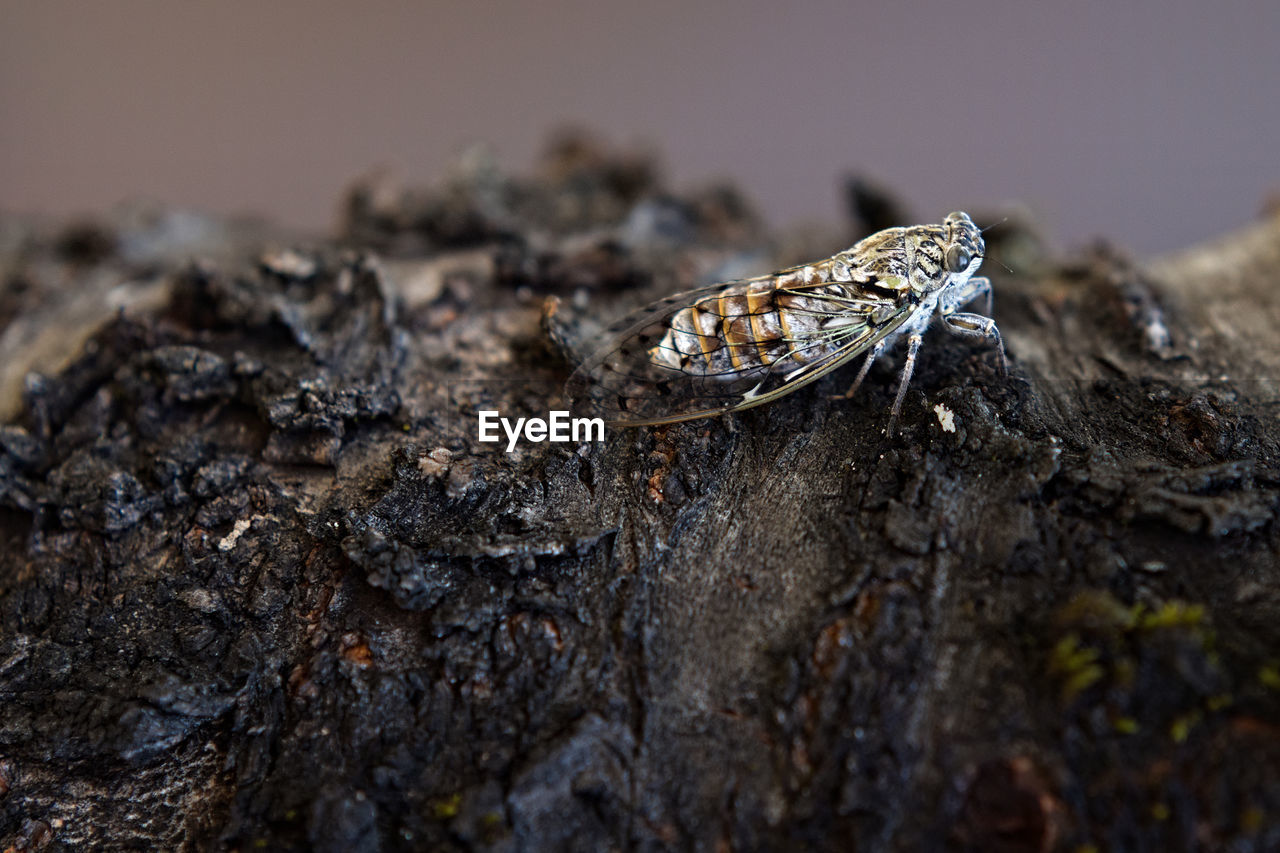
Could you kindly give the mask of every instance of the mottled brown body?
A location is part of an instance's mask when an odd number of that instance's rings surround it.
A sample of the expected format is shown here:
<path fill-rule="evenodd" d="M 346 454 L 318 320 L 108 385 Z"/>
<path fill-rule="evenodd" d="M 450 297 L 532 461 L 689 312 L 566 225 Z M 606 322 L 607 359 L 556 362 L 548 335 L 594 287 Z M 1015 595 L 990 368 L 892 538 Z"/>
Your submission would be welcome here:
<path fill-rule="evenodd" d="M 899 293 L 886 293 L 886 300 L 870 302 L 843 283 L 832 280 L 834 262 L 826 262 L 728 286 L 716 294 L 704 297 L 671 317 L 669 333 L 649 353 L 654 363 L 694 375 L 720 375 L 768 370 L 788 373 L 830 355 L 850 328 L 883 322 L 897 305 Z M 842 305 L 842 311 L 832 312 L 832 304 Z"/>
<path fill-rule="evenodd" d="M 908 358 L 894 411 L 896 417 L 923 332 L 937 314 L 954 334 L 1000 340 L 990 318 L 956 311 L 960 306 L 990 291 L 990 281 L 972 276 L 980 265 L 984 246 L 980 232 L 967 215 L 956 211 L 941 224 L 887 229 L 830 258 L 756 278 L 677 294 L 643 308 L 611 327 L 601 343 L 571 377 L 568 390 L 583 411 L 618 425 L 666 423 L 746 408 L 772 400 L 821 377 L 861 353 L 868 353 L 867 365 L 900 335 L 908 336 Z"/>

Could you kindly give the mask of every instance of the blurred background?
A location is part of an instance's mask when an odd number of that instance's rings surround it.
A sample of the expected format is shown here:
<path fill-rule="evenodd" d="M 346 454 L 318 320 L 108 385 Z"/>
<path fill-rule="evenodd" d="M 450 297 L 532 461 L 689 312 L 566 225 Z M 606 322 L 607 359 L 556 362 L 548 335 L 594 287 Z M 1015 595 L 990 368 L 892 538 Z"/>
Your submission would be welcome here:
<path fill-rule="evenodd" d="M 1253 219 L 1280 179 L 1280 2 L 1259 0 L 1207 4 L 1194 0 L 1037 4 L 980 0 L 944 3 L 732 2 L 361 2 L 283 0 L 267 3 L 0 1 L 0 209 L 10 213 L 81 214 L 140 197 L 219 212 L 264 214 L 287 226 L 332 229 L 342 193 L 354 178 L 384 166 L 408 183 L 432 183 L 473 142 L 487 143 L 507 170 L 527 170 L 554 130 L 570 122 L 596 131 L 616 144 L 657 150 L 676 186 L 727 178 L 744 187 L 765 219 L 775 225 L 843 218 L 841 179 L 856 172 L 890 188 L 924 218 L 935 220 L 953 208 L 991 210 L 1010 203 L 1026 205 L 1042 220 L 1054 245 L 1069 248 L 1102 233 L 1142 255 L 1173 249 Z"/>

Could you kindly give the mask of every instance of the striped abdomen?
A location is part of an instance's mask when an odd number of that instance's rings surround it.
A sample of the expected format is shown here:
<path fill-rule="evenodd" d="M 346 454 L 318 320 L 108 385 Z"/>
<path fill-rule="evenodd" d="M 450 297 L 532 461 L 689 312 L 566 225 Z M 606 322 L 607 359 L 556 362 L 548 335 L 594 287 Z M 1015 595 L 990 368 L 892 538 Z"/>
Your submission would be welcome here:
<path fill-rule="evenodd" d="M 653 363 L 692 375 L 735 377 L 744 373 L 769 370 L 789 372 L 830 354 L 839 344 L 832 338 L 846 338 L 851 326 L 865 326 L 869 320 L 870 306 L 852 299 L 842 283 L 813 284 L 821 274 L 811 266 L 781 276 L 758 279 L 728 286 L 717 294 L 703 298 L 671 316 L 665 336 L 648 352 Z M 804 289 L 793 289 L 804 284 L 810 285 Z"/>

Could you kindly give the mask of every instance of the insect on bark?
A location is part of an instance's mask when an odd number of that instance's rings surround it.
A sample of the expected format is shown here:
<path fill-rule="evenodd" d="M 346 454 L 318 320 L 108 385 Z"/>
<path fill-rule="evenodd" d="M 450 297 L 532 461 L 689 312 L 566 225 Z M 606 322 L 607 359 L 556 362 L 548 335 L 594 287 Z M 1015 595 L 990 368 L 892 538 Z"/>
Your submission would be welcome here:
<path fill-rule="evenodd" d="M 846 397 L 852 396 L 877 358 L 900 338 L 907 341 L 906 357 L 887 430 L 891 431 L 899 415 L 925 329 L 937 319 L 946 330 L 963 338 L 990 340 L 998 352 L 1002 374 L 1008 370 L 1000 333 L 991 317 L 958 310 L 985 296 L 985 314 L 991 314 L 992 290 L 989 279 L 975 276 L 986 249 L 981 233 L 966 212 L 952 212 L 941 224 L 891 228 L 872 235 L 833 257 L 756 278 L 715 285 L 670 296 L 633 313 L 611 326 L 595 349 L 571 376 L 567 391 L 581 409 L 616 426 L 659 424 L 706 417 L 768 403 L 808 384 L 864 353 L 868 354 Z"/>

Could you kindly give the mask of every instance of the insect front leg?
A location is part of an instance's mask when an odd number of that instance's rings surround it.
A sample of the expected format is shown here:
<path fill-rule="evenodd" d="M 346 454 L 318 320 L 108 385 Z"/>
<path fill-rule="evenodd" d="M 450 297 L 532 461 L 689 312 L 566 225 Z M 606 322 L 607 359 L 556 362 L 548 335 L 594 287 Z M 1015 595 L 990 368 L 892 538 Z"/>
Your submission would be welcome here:
<path fill-rule="evenodd" d="M 976 313 L 953 313 L 943 315 L 942 319 L 943 325 L 949 332 L 963 338 L 993 341 L 999 355 L 1001 375 L 1004 376 L 1008 374 L 1007 361 L 1001 335 L 993 319 Z"/>
<path fill-rule="evenodd" d="M 993 309 L 993 290 L 990 280 L 985 277 L 973 277 L 962 285 L 940 297 L 938 309 L 945 329 L 960 337 L 993 341 L 999 354 L 1001 375 L 1008 375 L 1007 360 L 999 330 L 990 316 Z M 985 309 L 983 314 L 958 312 L 959 308 L 981 297 L 985 297 Z"/>
<path fill-rule="evenodd" d="M 983 314 L 990 316 L 993 311 L 993 290 L 990 280 L 985 277 L 972 277 L 963 284 L 949 291 L 944 291 L 939 297 L 939 312 L 944 316 L 956 313 L 958 309 L 981 297 L 985 297 L 985 302 Z"/>

